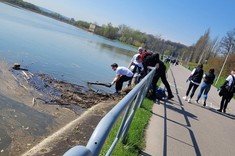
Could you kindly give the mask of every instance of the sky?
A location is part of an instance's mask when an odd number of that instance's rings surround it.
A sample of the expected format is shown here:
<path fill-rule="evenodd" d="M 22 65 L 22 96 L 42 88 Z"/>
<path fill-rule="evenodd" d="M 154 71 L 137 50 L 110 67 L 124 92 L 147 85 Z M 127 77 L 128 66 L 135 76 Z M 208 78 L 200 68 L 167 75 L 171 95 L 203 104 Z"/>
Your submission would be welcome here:
<path fill-rule="evenodd" d="M 110 22 L 115 26 L 124 24 L 134 29 L 150 34 L 161 36 L 163 39 L 184 44 L 188 46 L 195 44 L 200 37 L 209 29 L 211 34 L 212 39 L 217 37 L 221 38 L 226 35 L 227 32 L 235 28 L 235 0 L 24 0 L 26 1 L 47 9 L 57 12 L 70 18 L 74 18 L 76 20 L 83 20 L 89 22 L 94 22 L 100 25 L 109 23 Z"/>

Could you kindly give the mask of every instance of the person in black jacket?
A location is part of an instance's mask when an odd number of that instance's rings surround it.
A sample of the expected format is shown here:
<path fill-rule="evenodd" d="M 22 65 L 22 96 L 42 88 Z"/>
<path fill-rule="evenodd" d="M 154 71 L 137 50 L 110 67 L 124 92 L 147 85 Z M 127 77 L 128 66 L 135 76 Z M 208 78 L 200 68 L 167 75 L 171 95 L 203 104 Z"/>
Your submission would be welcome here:
<path fill-rule="evenodd" d="M 235 91 L 235 69 L 231 71 L 231 75 L 229 75 L 226 79 L 226 80 L 222 86 L 220 88 L 224 90 L 223 94 L 221 95 L 222 97 L 220 105 L 220 109 L 218 111 L 222 112 L 222 109 L 224 113 L 226 113 L 226 109 L 228 104 L 232 98 Z"/>
<path fill-rule="evenodd" d="M 215 78 L 214 69 L 210 69 L 208 73 L 206 74 L 204 74 L 204 81 L 201 86 L 199 94 L 198 94 L 196 102 L 198 103 L 199 100 L 203 92 L 204 92 L 203 97 L 204 95 L 204 101 L 203 106 L 206 106 L 207 95 L 210 89 L 212 84 L 213 84 Z"/>
<path fill-rule="evenodd" d="M 192 91 L 189 99 L 188 100 L 189 103 L 191 103 L 191 100 L 194 95 L 194 94 L 196 90 L 200 84 L 203 76 L 203 65 L 201 64 L 202 65 L 198 65 L 198 67 L 193 70 L 187 81 L 190 80 L 189 86 L 186 93 L 186 96 L 183 97 L 184 100 L 187 100 L 187 95 L 188 97 L 189 93 L 191 90 L 192 88 Z"/>
<path fill-rule="evenodd" d="M 174 97 L 171 90 L 170 86 L 166 78 L 166 68 L 165 64 L 161 61 L 160 62 L 159 55 L 160 54 L 156 53 L 154 54 L 153 54 L 149 56 L 145 59 L 143 63 L 145 71 L 146 73 L 147 69 L 147 66 L 155 67 L 157 68 L 154 76 L 152 81 L 152 85 L 153 91 L 152 96 L 153 100 L 156 100 L 156 86 L 159 79 L 160 77 L 162 81 L 166 88 L 168 93 L 168 97 L 166 98 L 171 99 Z"/>

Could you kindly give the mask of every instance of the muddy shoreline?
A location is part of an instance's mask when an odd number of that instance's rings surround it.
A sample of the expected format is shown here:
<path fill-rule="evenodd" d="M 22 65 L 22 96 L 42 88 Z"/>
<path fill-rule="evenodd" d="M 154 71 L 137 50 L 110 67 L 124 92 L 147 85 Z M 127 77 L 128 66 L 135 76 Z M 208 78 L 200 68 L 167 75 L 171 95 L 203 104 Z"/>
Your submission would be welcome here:
<path fill-rule="evenodd" d="M 111 95 L 104 93 L 95 91 L 89 88 L 82 86 L 55 79 L 46 74 L 38 73 L 32 73 L 26 70 L 13 70 L 11 65 L 10 65 L 5 61 L 0 61 L 0 80 L 1 84 L 0 93 L 0 103 L 7 103 L 1 111 L 6 112 L 1 114 L 0 123 L 3 123 L 0 130 L 0 137 L 2 140 L 6 139 L 5 144 L 0 141 L 0 155 L 19 155 L 30 149 L 60 129 L 72 121 L 77 119 L 88 110 L 93 110 L 92 108 L 98 104 L 96 113 L 91 113 L 87 116 L 93 115 L 93 118 L 83 118 L 82 122 L 74 123 L 69 132 L 58 140 L 56 141 L 55 145 L 62 142 L 62 144 L 67 143 L 64 150 L 71 146 L 71 142 L 68 136 L 73 136 L 75 132 L 81 131 L 84 134 L 76 137 L 77 141 L 72 137 L 73 142 L 85 143 L 87 140 L 83 138 L 89 138 L 89 136 L 100 119 L 103 116 L 115 105 L 120 98 L 114 97 Z M 56 145 L 50 150 L 45 150 L 44 154 L 50 152 L 55 152 L 59 155 L 64 151 L 56 152 Z M 7 134 L 7 138 L 1 137 L 1 135 Z M 86 125 L 81 126 L 81 123 L 86 123 Z M 67 140 L 67 142 L 63 142 L 62 140 Z"/>

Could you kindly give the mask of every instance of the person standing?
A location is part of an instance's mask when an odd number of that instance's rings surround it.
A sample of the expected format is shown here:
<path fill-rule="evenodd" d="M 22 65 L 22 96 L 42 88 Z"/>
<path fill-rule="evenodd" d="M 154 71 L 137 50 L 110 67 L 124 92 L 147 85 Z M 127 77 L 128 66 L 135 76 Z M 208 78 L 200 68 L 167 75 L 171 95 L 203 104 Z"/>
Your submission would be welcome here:
<path fill-rule="evenodd" d="M 190 97 L 188 98 L 188 102 L 191 103 L 191 100 L 194 95 L 194 94 L 196 90 L 200 84 L 203 76 L 203 65 L 201 64 L 202 65 L 198 65 L 198 67 L 194 69 L 193 70 L 191 74 L 187 80 L 187 81 L 191 80 L 190 81 L 188 88 L 186 92 L 186 96 L 183 97 L 184 100 L 187 101 L 187 98 L 192 88 L 192 91 Z"/>
<path fill-rule="evenodd" d="M 114 71 L 116 71 L 116 75 L 112 82 L 111 83 L 110 87 L 115 83 L 116 83 L 115 90 L 116 88 L 116 92 L 114 93 L 118 94 L 120 93 L 123 85 L 123 82 L 127 81 L 132 79 L 133 75 L 133 74 L 129 69 L 125 67 L 121 67 L 121 65 L 119 68 L 118 64 L 114 63 L 111 66 Z"/>
<path fill-rule="evenodd" d="M 147 72 L 147 68 L 148 66 L 155 67 L 156 67 L 156 71 L 152 81 L 152 85 L 153 91 L 152 96 L 153 100 L 156 100 L 156 86 L 159 79 L 160 77 L 167 90 L 168 94 L 167 100 L 168 99 L 172 99 L 174 97 L 171 90 L 170 86 L 166 78 L 166 68 L 165 64 L 161 61 L 160 62 L 159 55 L 158 53 L 155 54 L 151 54 L 153 55 L 148 56 L 144 62 L 144 66 L 145 72 Z"/>
<path fill-rule="evenodd" d="M 204 99 L 203 106 L 206 106 L 207 95 L 210 90 L 211 86 L 213 83 L 215 78 L 214 69 L 210 69 L 208 73 L 206 74 L 204 74 L 204 80 L 201 86 L 199 94 L 198 94 L 196 102 L 198 103 L 199 100 L 203 92 Z"/>
<path fill-rule="evenodd" d="M 230 101 L 232 98 L 235 91 L 235 69 L 231 71 L 231 75 L 229 75 L 226 79 L 226 80 L 222 86 L 220 88 L 224 90 L 224 92 L 223 92 L 221 101 L 220 105 L 220 109 L 217 110 L 220 112 L 222 112 L 222 109 L 225 114 L 226 112 L 227 106 Z"/>

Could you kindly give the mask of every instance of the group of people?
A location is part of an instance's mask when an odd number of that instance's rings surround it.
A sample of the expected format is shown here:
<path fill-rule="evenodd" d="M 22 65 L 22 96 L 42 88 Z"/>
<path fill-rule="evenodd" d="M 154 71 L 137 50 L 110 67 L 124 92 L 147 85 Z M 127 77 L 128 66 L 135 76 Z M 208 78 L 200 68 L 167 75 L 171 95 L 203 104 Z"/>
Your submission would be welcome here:
<path fill-rule="evenodd" d="M 204 78 L 204 80 L 202 84 L 196 100 L 196 103 L 199 103 L 199 100 L 203 94 L 204 97 L 203 106 L 206 106 L 207 97 L 211 87 L 216 77 L 214 73 L 215 71 L 214 69 L 210 69 L 208 73 L 204 74 L 203 67 L 202 63 L 201 65 L 198 65 L 198 67 L 194 69 L 193 70 L 190 75 L 187 81 L 190 81 L 189 84 L 188 88 L 186 92 L 186 96 L 183 97 L 184 100 L 189 102 L 190 104 L 193 96 L 194 96 L 195 92 L 199 86 L 203 78 Z M 231 71 L 231 75 L 229 75 L 224 83 L 218 90 L 220 90 L 220 91 L 219 95 L 223 97 L 222 98 L 220 104 L 220 109 L 218 109 L 218 111 L 226 113 L 227 106 L 230 101 L 232 98 L 235 91 L 235 69 Z M 191 92 L 190 96 L 189 97 L 190 90 Z"/>
<path fill-rule="evenodd" d="M 153 100 L 156 100 L 156 85 L 160 77 L 167 90 L 168 94 L 168 95 L 167 99 L 171 99 L 174 97 L 171 90 L 170 86 L 166 78 L 166 67 L 164 63 L 159 59 L 159 55 L 158 53 L 154 53 L 148 52 L 141 47 L 139 47 L 138 50 L 138 54 L 137 54 L 132 57 L 130 65 L 128 67 L 120 67 L 115 63 L 114 62 L 111 66 L 114 71 L 116 71 L 116 75 L 112 82 L 110 86 L 112 86 L 115 82 L 116 84 L 115 88 L 116 90 L 115 94 L 119 94 L 122 88 L 123 82 L 127 81 L 131 81 L 135 73 L 139 76 L 139 78 L 137 82 L 146 75 L 148 70 L 148 66 L 152 67 L 156 67 L 156 71 L 152 81 L 152 94 L 151 96 Z"/>
<path fill-rule="evenodd" d="M 136 73 L 138 76 L 137 83 L 146 75 L 148 70 L 148 66 L 152 67 L 156 67 L 156 71 L 152 81 L 152 94 L 151 96 L 154 101 L 156 100 L 156 93 L 157 83 L 160 77 L 162 82 L 165 86 L 168 94 L 167 99 L 171 99 L 174 97 L 171 90 L 170 86 L 166 78 L 166 67 L 164 63 L 159 59 L 159 53 L 154 53 L 148 52 L 141 47 L 139 47 L 138 50 L 139 53 L 136 54 L 132 57 L 130 65 L 128 67 L 118 66 L 118 64 L 114 63 L 111 66 L 114 71 L 116 71 L 116 75 L 112 82 L 110 83 L 110 87 L 116 83 L 115 89 L 116 89 L 115 94 L 119 94 L 121 91 L 124 82 L 129 81 L 128 85 L 130 85 L 133 78 Z M 203 101 L 203 106 L 206 106 L 207 97 L 211 87 L 216 77 L 214 73 L 215 71 L 213 68 L 208 71 L 209 72 L 204 74 L 203 65 L 201 64 L 196 68 L 192 71 L 187 81 L 189 81 L 189 85 L 186 94 L 183 98 L 186 102 L 187 100 L 190 104 L 193 97 L 203 78 L 205 78 L 201 85 L 200 90 L 198 94 L 196 99 L 196 103 L 198 103 L 203 93 L 204 100 Z M 231 75 L 229 75 L 224 83 L 220 88 L 220 96 L 222 96 L 219 112 L 225 112 L 228 104 L 232 98 L 235 91 L 235 70 L 231 70 Z"/>

